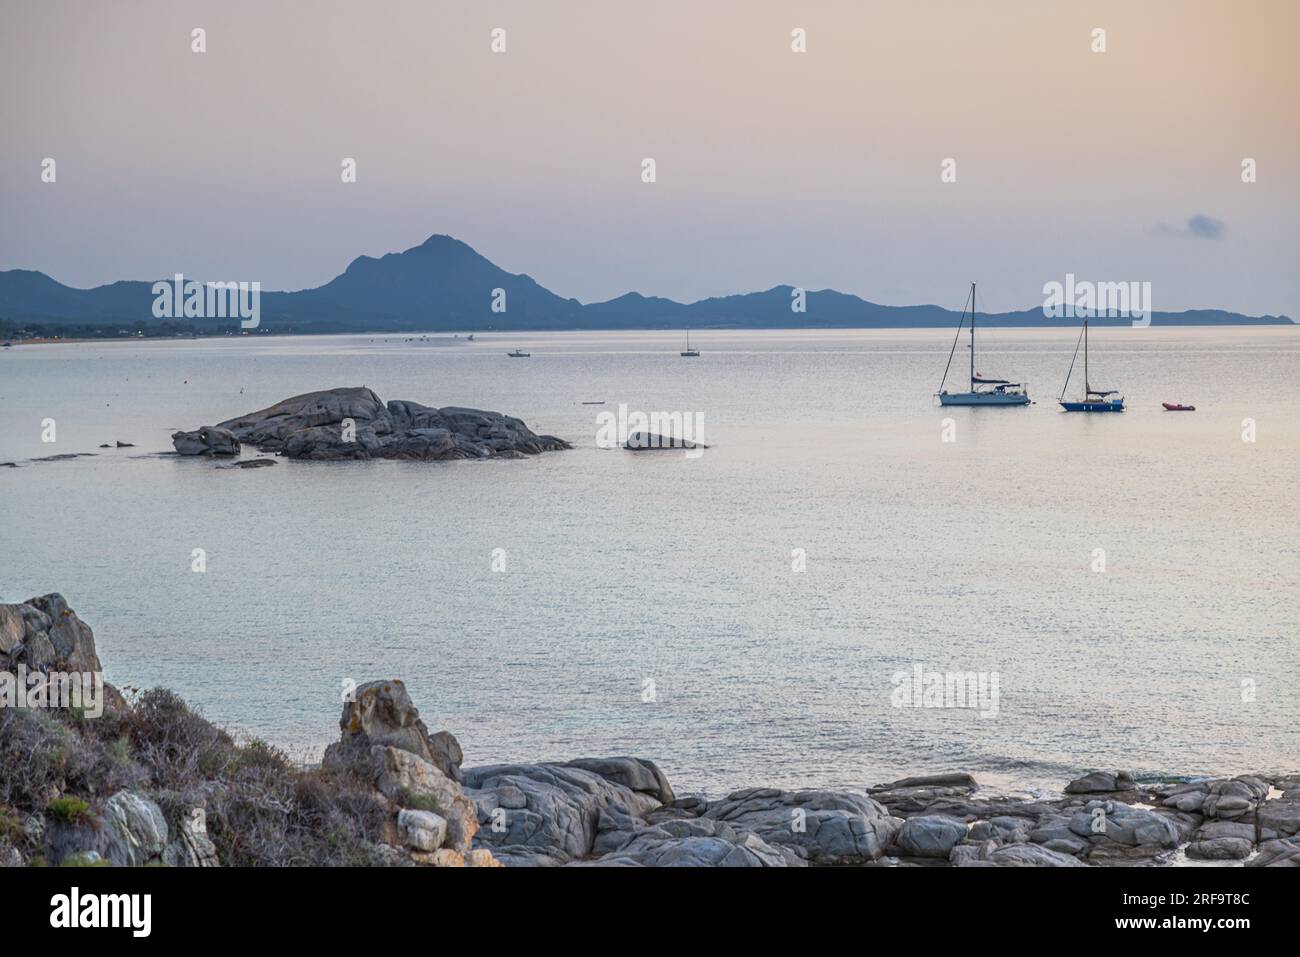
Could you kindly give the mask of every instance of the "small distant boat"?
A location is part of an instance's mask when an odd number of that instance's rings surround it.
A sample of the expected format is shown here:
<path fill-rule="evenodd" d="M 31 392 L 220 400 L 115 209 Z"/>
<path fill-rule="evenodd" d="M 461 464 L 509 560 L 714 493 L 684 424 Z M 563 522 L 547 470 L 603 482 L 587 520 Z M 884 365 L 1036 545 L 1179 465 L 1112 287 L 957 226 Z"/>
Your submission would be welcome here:
<path fill-rule="evenodd" d="M 1124 399 L 1114 390 L 1092 390 L 1088 377 L 1088 320 L 1085 314 L 1079 343 L 1076 343 L 1076 349 L 1060 396 L 1057 399 L 1065 412 L 1124 412 Z M 1078 353 L 1081 342 L 1084 353 L 1084 376 L 1085 390 L 1082 401 L 1065 401 L 1064 397 Z M 1118 396 L 1113 399 L 1109 396 Z"/>
<path fill-rule="evenodd" d="M 683 357 L 700 357 L 700 352 L 691 348 L 689 341 L 689 329 L 686 332 L 686 349 L 679 354 Z"/>
<path fill-rule="evenodd" d="M 467 341 L 474 341 L 474 337 L 475 338 L 473 334 L 469 334 L 467 337 Z"/>
<path fill-rule="evenodd" d="M 1170 411 L 1195 411 L 1196 407 L 1193 405 L 1186 405 L 1177 403 L 1163 402 L 1162 405 L 1165 410 Z"/>
<path fill-rule="evenodd" d="M 510 357 L 515 358 L 525 358 L 530 357 L 530 353 L 516 349 L 506 354 Z"/>
<path fill-rule="evenodd" d="M 964 393 L 949 393 L 944 388 L 965 317 L 964 307 L 938 396 L 942 406 L 1017 406 L 1030 404 L 1030 399 L 1023 384 L 995 378 L 986 378 L 975 370 L 975 302 L 976 284 L 972 282 L 969 297 L 971 319 L 970 328 L 971 341 L 969 345 L 970 357 L 969 391 Z M 977 388 L 983 385 L 990 388 Z"/>

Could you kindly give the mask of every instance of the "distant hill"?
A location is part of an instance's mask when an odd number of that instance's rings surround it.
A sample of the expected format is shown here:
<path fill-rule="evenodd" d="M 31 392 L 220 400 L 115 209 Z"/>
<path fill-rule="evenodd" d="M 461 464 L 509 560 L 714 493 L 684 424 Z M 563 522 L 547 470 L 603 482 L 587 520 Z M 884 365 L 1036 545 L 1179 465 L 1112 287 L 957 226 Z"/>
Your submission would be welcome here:
<path fill-rule="evenodd" d="M 417 247 L 376 258 L 365 256 L 355 259 L 342 274 L 317 289 L 261 293 L 261 327 L 276 332 L 458 331 L 714 327 L 833 328 L 954 326 L 959 313 L 933 305 L 885 306 L 832 290 L 808 291 L 805 313 L 791 312 L 792 286 L 782 285 L 760 292 L 705 299 L 687 304 L 631 292 L 610 301 L 586 304 L 554 294 L 526 275 L 508 273 L 459 240 L 436 234 Z M 84 290 L 65 286 L 39 271 L 0 271 L 0 320 L 13 329 L 29 323 L 45 326 L 124 326 L 154 322 L 152 281 L 124 281 Z M 1178 313 L 1155 313 L 1157 325 L 1290 324 L 1287 316 L 1249 316 L 1217 310 L 1194 310 Z M 1035 308 L 1019 312 L 979 315 L 982 323 L 1000 326 L 1048 326 L 1061 324 Z M 231 321 L 192 321 L 200 331 L 232 327 Z M 490 310 L 494 289 L 505 290 L 505 313 Z M 1096 319 L 1097 324 L 1128 325 L 1128 319 Z"/>

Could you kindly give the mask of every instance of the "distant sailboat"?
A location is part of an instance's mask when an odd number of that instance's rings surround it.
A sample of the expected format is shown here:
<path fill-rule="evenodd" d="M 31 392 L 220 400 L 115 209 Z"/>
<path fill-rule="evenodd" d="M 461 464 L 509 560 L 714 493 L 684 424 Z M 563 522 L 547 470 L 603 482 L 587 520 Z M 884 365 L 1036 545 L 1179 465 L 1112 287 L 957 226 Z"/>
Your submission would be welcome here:
<path fill-rule="evenodd" d="M 969 391 L 962 393 L 948 393 L 944 388 L 965 316 L 964 307 L 938 396 L 942 406 L 1016 406 L 1030 404 L 1030 399 L 1023 384 L 1001 379 L 984 377 L 975 370 L 975 302 L 976 284 L 972 282 L 969 297 L 971 319 L 970 328 L 970 362 Z M 979 385 L 991 388 L 979 389 Z"/>
<path fill-rule="evenodd" d="M 700 355 L 698 350 L 691 349 L 689 341 L 689 328 L 686 332 L 686 349 L 679 354 L 683 357 L 699 357 Z"/>
<path fill-rule="evenodd" d="M 1088 375 L 1088 320 L 1085 314 L 1080 339 L 1084 354 L 1084 378 L 1085 388 L 1082 401 L 1066 401 L 1064 397 L 1080 347 L 1078 343 L 1064 384 L 1058 400 L 1064 411 L 1071 412 L 1124 412 L 1124 401 L 1122 395 L 1112 399 L 1108 397 L 1118 395 L 1117 390 L 1092 390 Z"/>

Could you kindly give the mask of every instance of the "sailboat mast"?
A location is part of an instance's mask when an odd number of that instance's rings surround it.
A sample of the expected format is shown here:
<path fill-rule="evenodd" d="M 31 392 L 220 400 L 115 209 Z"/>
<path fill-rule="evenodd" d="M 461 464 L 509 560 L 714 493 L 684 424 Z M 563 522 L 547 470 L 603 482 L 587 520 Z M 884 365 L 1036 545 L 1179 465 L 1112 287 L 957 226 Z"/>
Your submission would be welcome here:
<path fill-rule="evenodd" d="M 972 281 L 971 298 L 972 314 L 970 334 L 971 338 L 970 345 L 970 390 L 973 394 L 975 390 L 975 318 L 976 304 L 975 300 L 976 290 L 976 284 Z"/>
<path fill-rule="evenodd" d="M 1089 396 L 1090 384 L 1088 373 L 1088 341 L 1087 337 L 1088 323 L 1088 318 L 1085 313 L 1084 320 L 1084 340 L 1085 368 L 1084 372 L 1085 378 L 1085 389 L 1084 402 L 1088 401 Z"/>

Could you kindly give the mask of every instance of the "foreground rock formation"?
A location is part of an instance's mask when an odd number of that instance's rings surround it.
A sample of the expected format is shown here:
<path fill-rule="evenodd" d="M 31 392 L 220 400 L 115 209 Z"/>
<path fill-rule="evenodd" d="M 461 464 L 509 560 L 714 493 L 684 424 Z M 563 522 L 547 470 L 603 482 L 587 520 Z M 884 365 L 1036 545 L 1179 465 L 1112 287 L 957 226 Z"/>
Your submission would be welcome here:
<path fill-rule="evenodd" d="M 299 769 L 259 741 L 238 745 L 164 690 L 138 694 L 130 701 L 108 687 L 102 717 L 0 707 L 0 864 L 163 865 L 176 866 L 334 864 L 416 866 L 700 866 L 799 867 L 813 865 L 1024 867 L 1167 865 L 1190 859 L 1271 867 L 1300 867 L 1300 774 L 1143 783 L 1123 772 L 1094 771 L 1068 783 L 1058 800 L 981 795 L 975 778 L 959 773 L 913 777 L 861 790 L 746 788 L 721 797 L 679 796 L 653 761 L 632 757 L 586 758 L 565 762 L 464 767 L 462 748 L 449 731 L 430 733 L 401 680 L 362 684 L 342 707 L 339 740 L 326 749 L 320 769 Z M 0 607 L 0 683 L 18 671 L 99 670 L 92 632 L 57 594 Z"/>
<path fill-rule="evenodd" d="M 238 455 L 241 443 L 250 443 L 264 452 L 275 452 L 294 459 L 325 460 L 382 458 L 430 460 L 489 458 L 516 458 L 570 448 L 568 443 L 553 436 L 535 434 L 519 419 L 494 412 L 455 407 L 434 408 L 401 399 L 385 403 L 372 391 L 364 387 L 323 390 L 289 398 L 267 408 L 191 432 L 177 432 L 171 438 L 178 454 Z"/>

